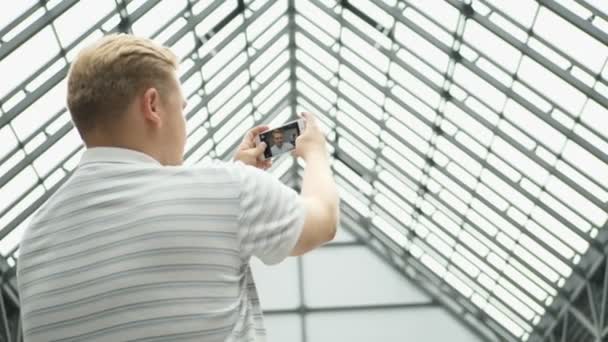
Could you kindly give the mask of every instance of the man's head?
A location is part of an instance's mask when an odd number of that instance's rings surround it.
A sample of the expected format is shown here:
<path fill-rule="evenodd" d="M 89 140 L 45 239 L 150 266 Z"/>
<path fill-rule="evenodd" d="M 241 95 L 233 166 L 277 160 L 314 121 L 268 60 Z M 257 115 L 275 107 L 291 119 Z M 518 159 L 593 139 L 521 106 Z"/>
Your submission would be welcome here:
<path fill-rule="evenodd" d="M 182 163 L 186 135 L 183 111 L 185 104 L 176 72 L 178 62 L 176 56 L 168 49 L 157 44 L 153 41 L 124 34 L 107 36 L 82 50 L 76 58 L 71 67 L 68 80 L 68 95 L 67 102 L 74 123 L 87 146 L 113 146 L 130 148 L 144 152 L 159 160 L 162 164 L 177 165 Z"/>
<path fill-rule="evenodd" d="M 272 137 L 273 135 L 273 141 L 274 145 L 281 147 L 284 141 L 284 134 L 282 130 L 278 129 L 274 131 L 273 132 Z"/>

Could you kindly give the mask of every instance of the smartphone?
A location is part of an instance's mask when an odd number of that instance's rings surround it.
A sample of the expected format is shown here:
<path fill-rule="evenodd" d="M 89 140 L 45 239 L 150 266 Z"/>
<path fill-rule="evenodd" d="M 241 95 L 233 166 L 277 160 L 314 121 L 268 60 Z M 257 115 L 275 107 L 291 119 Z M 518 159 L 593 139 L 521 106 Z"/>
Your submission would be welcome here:
<path fill-rule="evenodd" d="M 256 138 L 256 146 L 262 142 L 265 142 L 267 146 L 263 154 L 262 159 L 263 160 L 271 159 L 287 152 L 294 151 L 297 137 L 303 132 L 305 125 L 304 119 L 299 119 L 286 123 L 281 126 L 273 128 L 260 134 Z"/>

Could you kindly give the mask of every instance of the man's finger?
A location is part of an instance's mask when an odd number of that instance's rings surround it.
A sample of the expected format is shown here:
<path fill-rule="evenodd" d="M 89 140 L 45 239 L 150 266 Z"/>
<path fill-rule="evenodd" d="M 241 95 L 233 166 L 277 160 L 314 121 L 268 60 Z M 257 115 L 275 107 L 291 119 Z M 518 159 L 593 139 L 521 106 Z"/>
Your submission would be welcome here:
<path fill-rule="evenodd" d="M 254 143 L 255 137 L 262 132 L 266 131 L 269 127 L 266 125 L 261 125 L 259 126 L 253 127 L 253 128 L 249 130 L 243 138 L 242 143 L 243 144 L 248 148 L 252 148 Z"/>
<path fill-rule="evenodd" d="M 305 120 L 306 124 L 306 126 L 316 126 L 316 120 L 315 115 L 309 112 L 302 112 L 301 115 Z"/>
<path fill-rule="evenodd" d="M 269 129 L 269 126 L 265 125 L 261 125 L 259 126 L 253 127 L 253 128 L 249 130 L 248 135 L 252 137 L 252 138 L 261 133 Z"/>

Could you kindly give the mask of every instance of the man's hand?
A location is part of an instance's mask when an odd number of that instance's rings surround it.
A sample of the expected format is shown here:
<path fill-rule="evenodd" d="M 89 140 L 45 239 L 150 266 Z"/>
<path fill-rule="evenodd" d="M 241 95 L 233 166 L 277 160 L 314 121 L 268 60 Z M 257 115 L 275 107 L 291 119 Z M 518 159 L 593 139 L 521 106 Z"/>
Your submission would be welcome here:
<path fill-rule="evenodd" d="M 296 145 L 294 155 L 301 157 L 306 161 L 312 156 L 322 156 L 327 159 L 327 150 L 325 138 L 323 133 L 318 126 L 315 116 L 312 113 L 304 112 L 300 114 L 305 119 L 305 128 L 300 136 L 296 140 Z"/>
<path fill-rule="evenodd" d="M 255 147 L 255 138 L 261 133 L 268 130 L 268 126 L 263 125 L 261 126 L 257 126 L 248 131 L 243 140 L 237 149 L 234 158 L 235 161 L 240 161 L 246 164 L 265 170 L 272 166 L 272 162 L 269 160 L 262 161 L 261 158 L 266 147 L 266 145 L 263 141 L 259 146 Z"/>

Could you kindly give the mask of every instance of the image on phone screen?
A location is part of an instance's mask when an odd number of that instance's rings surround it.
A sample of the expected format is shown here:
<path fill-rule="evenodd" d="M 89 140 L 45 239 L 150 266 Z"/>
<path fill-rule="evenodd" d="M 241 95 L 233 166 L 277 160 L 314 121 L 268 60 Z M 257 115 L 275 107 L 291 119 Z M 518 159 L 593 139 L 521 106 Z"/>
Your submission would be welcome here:
<path fill-rule="evenodd" d="M 292 151 L 295 147 L 297 137 L 300 135 L 300 130 L 297 121 L 274 129 L 260 134 L 260 140 L 266 143 L 267 146 L 264 152 L 264 157 L 267 159 L 272 158 L 287 152 Z"/>

